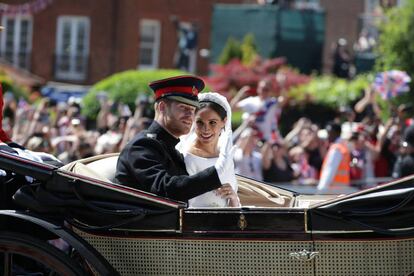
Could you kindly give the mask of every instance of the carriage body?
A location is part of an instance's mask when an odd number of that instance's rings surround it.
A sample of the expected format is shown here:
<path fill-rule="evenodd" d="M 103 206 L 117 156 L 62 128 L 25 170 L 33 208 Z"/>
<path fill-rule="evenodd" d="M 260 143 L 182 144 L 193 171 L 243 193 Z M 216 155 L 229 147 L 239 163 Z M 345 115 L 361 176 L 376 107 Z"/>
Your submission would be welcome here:
<path fill-rule="evenodd" d="M 414 178 L 410 177 L 348 195 L 303 195 L 279 187 L 238 176 L 241 208 L 188 208 L 184 203 L 116 184 L 112 181 L 117 155 L 106 155 L 78 161 L 61 168 L 56 168 L 0 152 L 0 168 L 18 175 L 30 176 L 36 179 L 36 185 L 22 185 L 14 196 L 14 200 L 27 211 L 11 209 L 0 211 L 0 239 L 2 232 L 43 231 L 62 239 L 78 251 L 89 268 L 86 273 L 100 275 L 117 273 L 121 275 L 408 275 L 414 271 L 414 218 L 413 214 Z M 39 238 L 46 241 L 51 239 L 40 235 Z M 14 227 L 15 222 L 26 227 Z M 64 230 L 66 234 L 59 233 L 58 228 Z"/>

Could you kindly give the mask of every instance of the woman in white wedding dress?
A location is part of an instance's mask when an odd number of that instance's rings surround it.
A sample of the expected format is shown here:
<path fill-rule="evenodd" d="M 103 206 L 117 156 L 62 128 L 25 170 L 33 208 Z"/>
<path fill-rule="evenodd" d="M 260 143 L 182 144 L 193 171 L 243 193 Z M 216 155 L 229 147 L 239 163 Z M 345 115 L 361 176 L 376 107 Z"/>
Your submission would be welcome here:
<path fill-rule="evenodd" d="M 191 175 L 214 165 L 216 162 L 221 150 L 229 150 L 229 146 L 232 142 L 231 119 L 231 110 L 227 99 L 218 93 L 210 92 L 208 93 L 199 94 L 199 98 L 200 106 L 196 113 L 193 126 L 189 134 L 181 138 L 179 143 L 176 148 L 183 153 L 187 171 Z M 240 207 L 240 202 L 237 193 L 237 182 L 233 165 L 231 170 L 226 171 L 226 177 L 228 181 L 219 189 L 205 193 L 189 200 L 189 207 Z"/>

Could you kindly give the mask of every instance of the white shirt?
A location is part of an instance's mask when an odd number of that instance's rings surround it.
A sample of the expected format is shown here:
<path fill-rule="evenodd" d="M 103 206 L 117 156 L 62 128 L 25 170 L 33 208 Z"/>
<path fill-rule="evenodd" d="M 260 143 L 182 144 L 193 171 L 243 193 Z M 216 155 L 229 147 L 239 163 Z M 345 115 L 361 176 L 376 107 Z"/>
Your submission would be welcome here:
<path fill-rule="evenodd" d="M 254 151 L 248 156 L 244 156 L 242 148 L 237 148 L 234 154 L 235 172 L 240 175 L 255 179 L 256 180 L 263 181 L 262 170 L 262 156 L 260 152 Z"/>
<path fill-rule="evenodd" d="M 276 132 L 277 135 L 279 135 L 278 124 L 278 118 L 281 112 L 276 98 L 272 97 L 267 99 L 263 101 L 260 97 L 256 96 L 251 96 L 253 97 L 248 97 L 240 101 L 237 106 L 245 112 L 242 117 L 244 121 L 251 115 L 256 115 L 256 119 L 255 123 L 258 129 L 262 134 L 264 139 L 271 142 L 273 132 Z M 258 114 L 261 113 L 261 115 Z"/>
<path fill-rule="evenodd" d="M 186 167 L 188 174 L 191 175 L 195 174 L 209 167 L 214 166 L 218 158 L 206 158 L 198 156 L 192 154 L 188 152 L 183 154 Z M 203 194 L 193 198 L 189 200 L 189 207 L 224 207 L 228 206 L 227 200 L 215 194 L 215 191 L 210 191 Z M 226 179 L 225 183 L 229 183 L 232 187 L 235 192 L 237 192 L 237 181 L 235 175 L 234 170 L 226 171 L 225 179 Z"/>
<path fill-rule="evenodd" d="M 328 189 L 332 182 L 336 173 L 340 163 L 343 157 L 342 154 L 339 149 L 335 149 L 333 150 L 329 150 L 326 157 L 326 164 L 321 172 L 319 183 L 317 187 L 318 191 L 326 190 Z"/>

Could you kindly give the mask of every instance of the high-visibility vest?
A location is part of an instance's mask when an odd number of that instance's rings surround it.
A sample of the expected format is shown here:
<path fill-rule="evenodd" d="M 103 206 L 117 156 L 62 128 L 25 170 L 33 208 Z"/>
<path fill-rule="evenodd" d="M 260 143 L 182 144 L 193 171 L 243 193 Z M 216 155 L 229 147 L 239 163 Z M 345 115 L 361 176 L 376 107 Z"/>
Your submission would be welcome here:
<path fill-rule="evenodd" d="M 345 144 L 341 143 L 335 143 L 330 146 L 328 153 L 326 154 L 329 155 L 331 151 L 338 150 L 342 153 L 342 158 L 332 182 L 331 185 L 349 185 L 350 183 L 350 154 L 349 150 Z M 326 163 L 324 159 L 322 170 L 322 171 L 325 170 Z"/>

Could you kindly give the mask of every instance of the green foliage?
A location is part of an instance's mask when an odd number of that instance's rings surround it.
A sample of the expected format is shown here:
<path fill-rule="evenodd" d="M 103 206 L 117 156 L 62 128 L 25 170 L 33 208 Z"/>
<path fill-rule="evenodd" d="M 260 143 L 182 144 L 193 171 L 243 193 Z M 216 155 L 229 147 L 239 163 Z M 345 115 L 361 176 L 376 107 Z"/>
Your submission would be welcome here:
<path fill-rule="evenodd" d="M 160 79 L 181 75 L 189 74 L 185 72 L 177 70 L 166 70 L 146 71 L 130 70 L 115 74 L 107 78 L 102 80 L 95 84 L 84 98 L 83 103 L 84 108 L 82 109 L 83 115 L 95 120 L 100 108 L 97 98 L 97 93 L 104 92 L 109 96 L 107 97 L 115 102 L 127 104 L 130 106 L 131 110 L 134 110 L 137 96 L 142 95 L 146 95 L 152 97 L 152 92 L 148 85 L 149 82 Z"/>
<path fill-rule="evenodd" d="M 310 83 L 289 89 L 289 95 L 293 98 L 299 101 L 310 101 L 327 106 L 335 110 L 338 110 L 342 107 L 352 107 L 364 94 L 364 89 L 368 87 L 373 82 L 374 76 L 372 73 L 359 75 L 354 79 L 350 81 L 329 76 L 322 76 L 314 77 Z M 392 109 L 397 106 L 397 102 L 407 102 L 409 99 L 409 94 L 404 94 L 390 100 L 383 100 L 378 93 L 376 99 L 381 111 L 381 117 L 384 121 L 391 116 Z"/>
<path fill-rule="evenodd" d="M 26 100 L 27 101 L 29 97 L 28 95 L 28 91 L 24 88 L 18 85 L 11 80 L 8 76 L 1 72 L 0 73 L 0 82 L 2 86 L 3 92 L 3 94 L 7 92 L 11 92 L 14 95 L 15 99 L 19 99 L 22 98 Z"/>
<path fill-rule="evenodd" d="M 241 49 L 242 55 L 241 60 L 244 65 L 250 65 L 258 55 L 257 51 L 257 47 L 255 43 L 254 35 L 252 34 L 248 34 L 244 37 L 242 45 L 241 43 Z"/>
<path fill-rule="evenodd" d="M 387 14 L 387 18 L 380 26 L 380 30 L 379 45 L 377 49 L 378 57 L 376 63 L 376 69 L 379 71 L 384 71 L 393 69 L 397 69 L 405 71 L 411 75 L 414 71 L 414 29 L 411 27 L 414 26 L 414 1 L 405 1 L 404 5 L 400 7 L 391 9 Z"/>
<path fill-rule="evenodd" d="M 239 111 L 236 111 L 232 112 L 232 128 L 235 129 L 242 124 L 242 116 L 243 112 Z"/>
<path fill-rule="evenodd" d="M 219 64 L 223 64 L 222 65 L 226 64 L 231 60 L 237 58 L 237 59 L 241 59 L 242 58 L 242 54 L 240 46 L 240 42 L 235 39 L 231 36 L 227 41 L 219 58 Z"/>
<path fill-rule="evenodd" d="M 289 92 L 290 96 L 298 100 L 305 100 L 309 99 L 315 102 L 321 103 L 336 109 L 342 106 L 348 106 L 353 102 L 363 95 L 363 90 L 369 85 L 371 77 L 367 75 L 360 75 L 352 81 L 350 81 L 330 76 L 319 76 L 315 77 L 307 84 L 301 85 L 297 87 L 293 87 Z"/>
<path fill-rule="evenodd" d="M 413 78 L 414 74 L 414 15 L 414 1 L 404 1 L 404 5 L 389 10 L 386 14 L 387 18 L 380 26 L 380 30 L 379 45 L 376 50 L 378 56 L 376 60 L 375 68 L 378 72 L 396 69 L 404 71 Z M 381 102 L 385 111 L 390 110 L 390 105 L 396 106 L 402 103 L 410 102 L 414 102 L 414 92 L 413 94 L 414 83 L 411 81 L 411 90 L 410 92 L 392 99 L 388 102 Z"/>
<path fill-rule="evenodd" d="M 233 59 L 237 59 L 241 60 L 243 64 L 248 65 L 252 63 L 258 54 L 257 53 L 257 47 L 255 43 L 254 34 L 247 34 L 243 39 L 243 43 L 231 37 L 228 39 L 219 58 L 219 64 L 224 65 L 229 63 Z"/>

